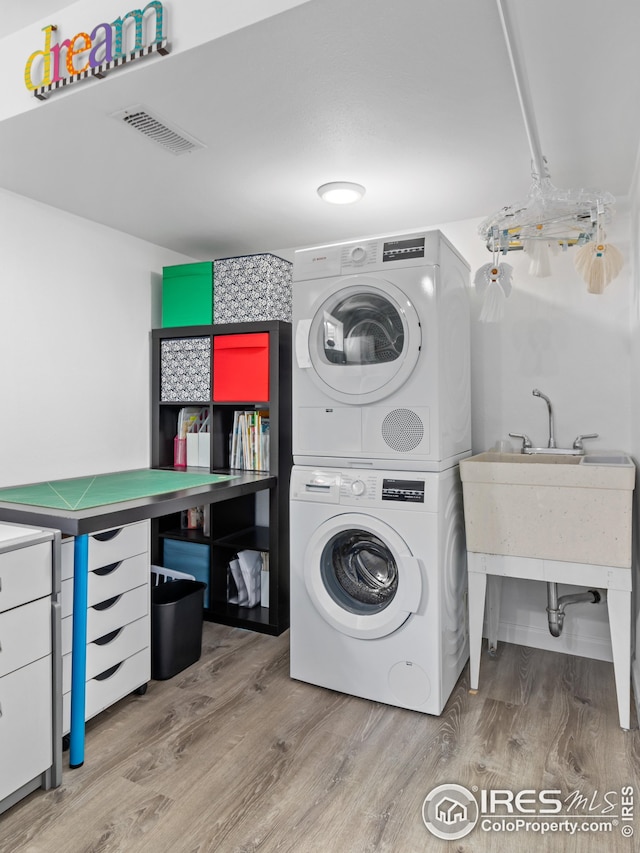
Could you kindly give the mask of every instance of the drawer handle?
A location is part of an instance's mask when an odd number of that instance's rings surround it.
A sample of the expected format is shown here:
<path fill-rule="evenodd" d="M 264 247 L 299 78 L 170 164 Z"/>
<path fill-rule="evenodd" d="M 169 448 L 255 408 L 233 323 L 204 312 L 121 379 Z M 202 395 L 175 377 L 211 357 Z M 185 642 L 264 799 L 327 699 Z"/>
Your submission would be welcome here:
<path fill-rule="evenodd" d="M 91 608 L 97 611 L 103 611 L 108 609 L 116 604 L 120 599 L 123 595 L 118 595 L 99 603 L 91 606 Z"/>
<path fill-rule="evenodd" d="M 106 645 L 115 639 L 122 631 L 124 627 L 120 627 L 93 641 L 97 645 L 101 646 Z"/>
<path fill-rule="evenodd" d="M 2 705 L 0 702 L 0 718 L 2 718 L 3 714 L 2 709 Z"/>
<path fill-rule="evenodd" d="M 122 561 L 118 561 L 118 562 L 93 570 L 93 574 L 100 576 L 105 576 L 115 571 L 122 563 Z"/>
<path fill-rule="evenodd" d="M 103 542 L 108 541 L 116 537 L 122 530 L 122 528 L 119 528 L 99 533 L 93 534 L 92 538 L 98 541 Z"/>
<path fill-rule="evenodd" d="M 102 673 L 96 676 L 95 676 L 94 680 L 99 681 L 105 680 L 109 678 L 117 672 L 122 665 L 123 661 L 117 664 L 106 670 Z"/>

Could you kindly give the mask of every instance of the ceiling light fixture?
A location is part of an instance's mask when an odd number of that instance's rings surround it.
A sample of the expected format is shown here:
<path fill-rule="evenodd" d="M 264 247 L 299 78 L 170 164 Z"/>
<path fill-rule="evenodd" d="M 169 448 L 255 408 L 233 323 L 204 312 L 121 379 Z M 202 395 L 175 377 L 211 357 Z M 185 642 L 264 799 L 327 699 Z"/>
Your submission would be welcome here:
<path fill-rule="evenodd" d="M 350 182 L 330 182 L 320 186 L 317 191 L 320 198 L 329 203 L 336 204 L 349 204 L 360 200 L 365 195 L 365 188 L 358 184 Z"/>

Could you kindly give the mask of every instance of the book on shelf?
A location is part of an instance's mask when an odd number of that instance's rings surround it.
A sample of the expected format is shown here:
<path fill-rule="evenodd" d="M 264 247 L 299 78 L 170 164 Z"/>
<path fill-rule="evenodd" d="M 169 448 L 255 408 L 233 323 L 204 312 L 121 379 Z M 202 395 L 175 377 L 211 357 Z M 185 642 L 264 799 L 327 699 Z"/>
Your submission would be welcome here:
<path fill-rule="evenodd" d="M 262 551 L 261 554 L 261 607 L 269 607 L 269 552 Z"/>
<path fill-rule="evenodd" d="M 209 409 L 205 406 L 197 407 L 189 406 L 179 410 L 176 438 L 186 441 L 186 460 L 182 460 L 187 466 L 210 467 L 209 415 Z"/>
<path fill-rule="evenodd" d="M 230 468 L 235 469 L 262 471 L 269 470 L 269 411 L 247 410 L 236 410 L 234 414 L 233 426 L 230 438 Z"/>
<path fill-rule="evenodd" d="M 229 561 L 227 575 L 227 599 L 229 603 L 250 607 L 255 607 L 261 603 L 261 582 L 262 556 L 261 552 L 247 549 L 236 552 L 236 556 Z"/>

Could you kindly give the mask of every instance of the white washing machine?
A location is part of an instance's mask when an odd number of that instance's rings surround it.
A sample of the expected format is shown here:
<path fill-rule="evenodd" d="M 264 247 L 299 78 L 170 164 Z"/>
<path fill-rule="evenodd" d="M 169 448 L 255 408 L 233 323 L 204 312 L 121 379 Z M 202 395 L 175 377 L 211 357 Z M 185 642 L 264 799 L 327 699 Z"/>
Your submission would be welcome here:
<path fill-rule="evenodd" d="M 291 677 L 348 694 L 435 715 L 441 713 L 468 658 L 466 590 L 467 582 L 461 491 L 457 466 L 440 473 L 385 470 L 354 470 L 295 466 L 291 477 L 291 616 L 290 631 Z"/>
<path fill-rule="evenodd" d="M 442 471 L 469 453 L 471 446 L 470 403 L 470 346 L 468 284 L 470 267 L 438 230 L 388 238 L 378 238 L 300 250 L 295 252 L 293 276 L 293 321 L 295 333 L 295 353 L 293 375 L 293 464 L 361 465 L 364 461 L 377 469 L 390 467 Z"/>

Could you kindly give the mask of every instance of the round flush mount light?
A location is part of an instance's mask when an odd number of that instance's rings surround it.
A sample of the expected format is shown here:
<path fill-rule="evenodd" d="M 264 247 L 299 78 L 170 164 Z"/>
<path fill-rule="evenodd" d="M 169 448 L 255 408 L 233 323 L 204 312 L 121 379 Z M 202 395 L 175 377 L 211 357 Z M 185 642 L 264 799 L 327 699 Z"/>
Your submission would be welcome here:
<path fill-rule="evenodd" d="M 331 182 L 322 185 L 317 189 L 318 194 L 324 201 L 334 204 L 349 204 L 360 200 L 365 195 L 365 188 L 358 184 L 350 182 Z"/>

